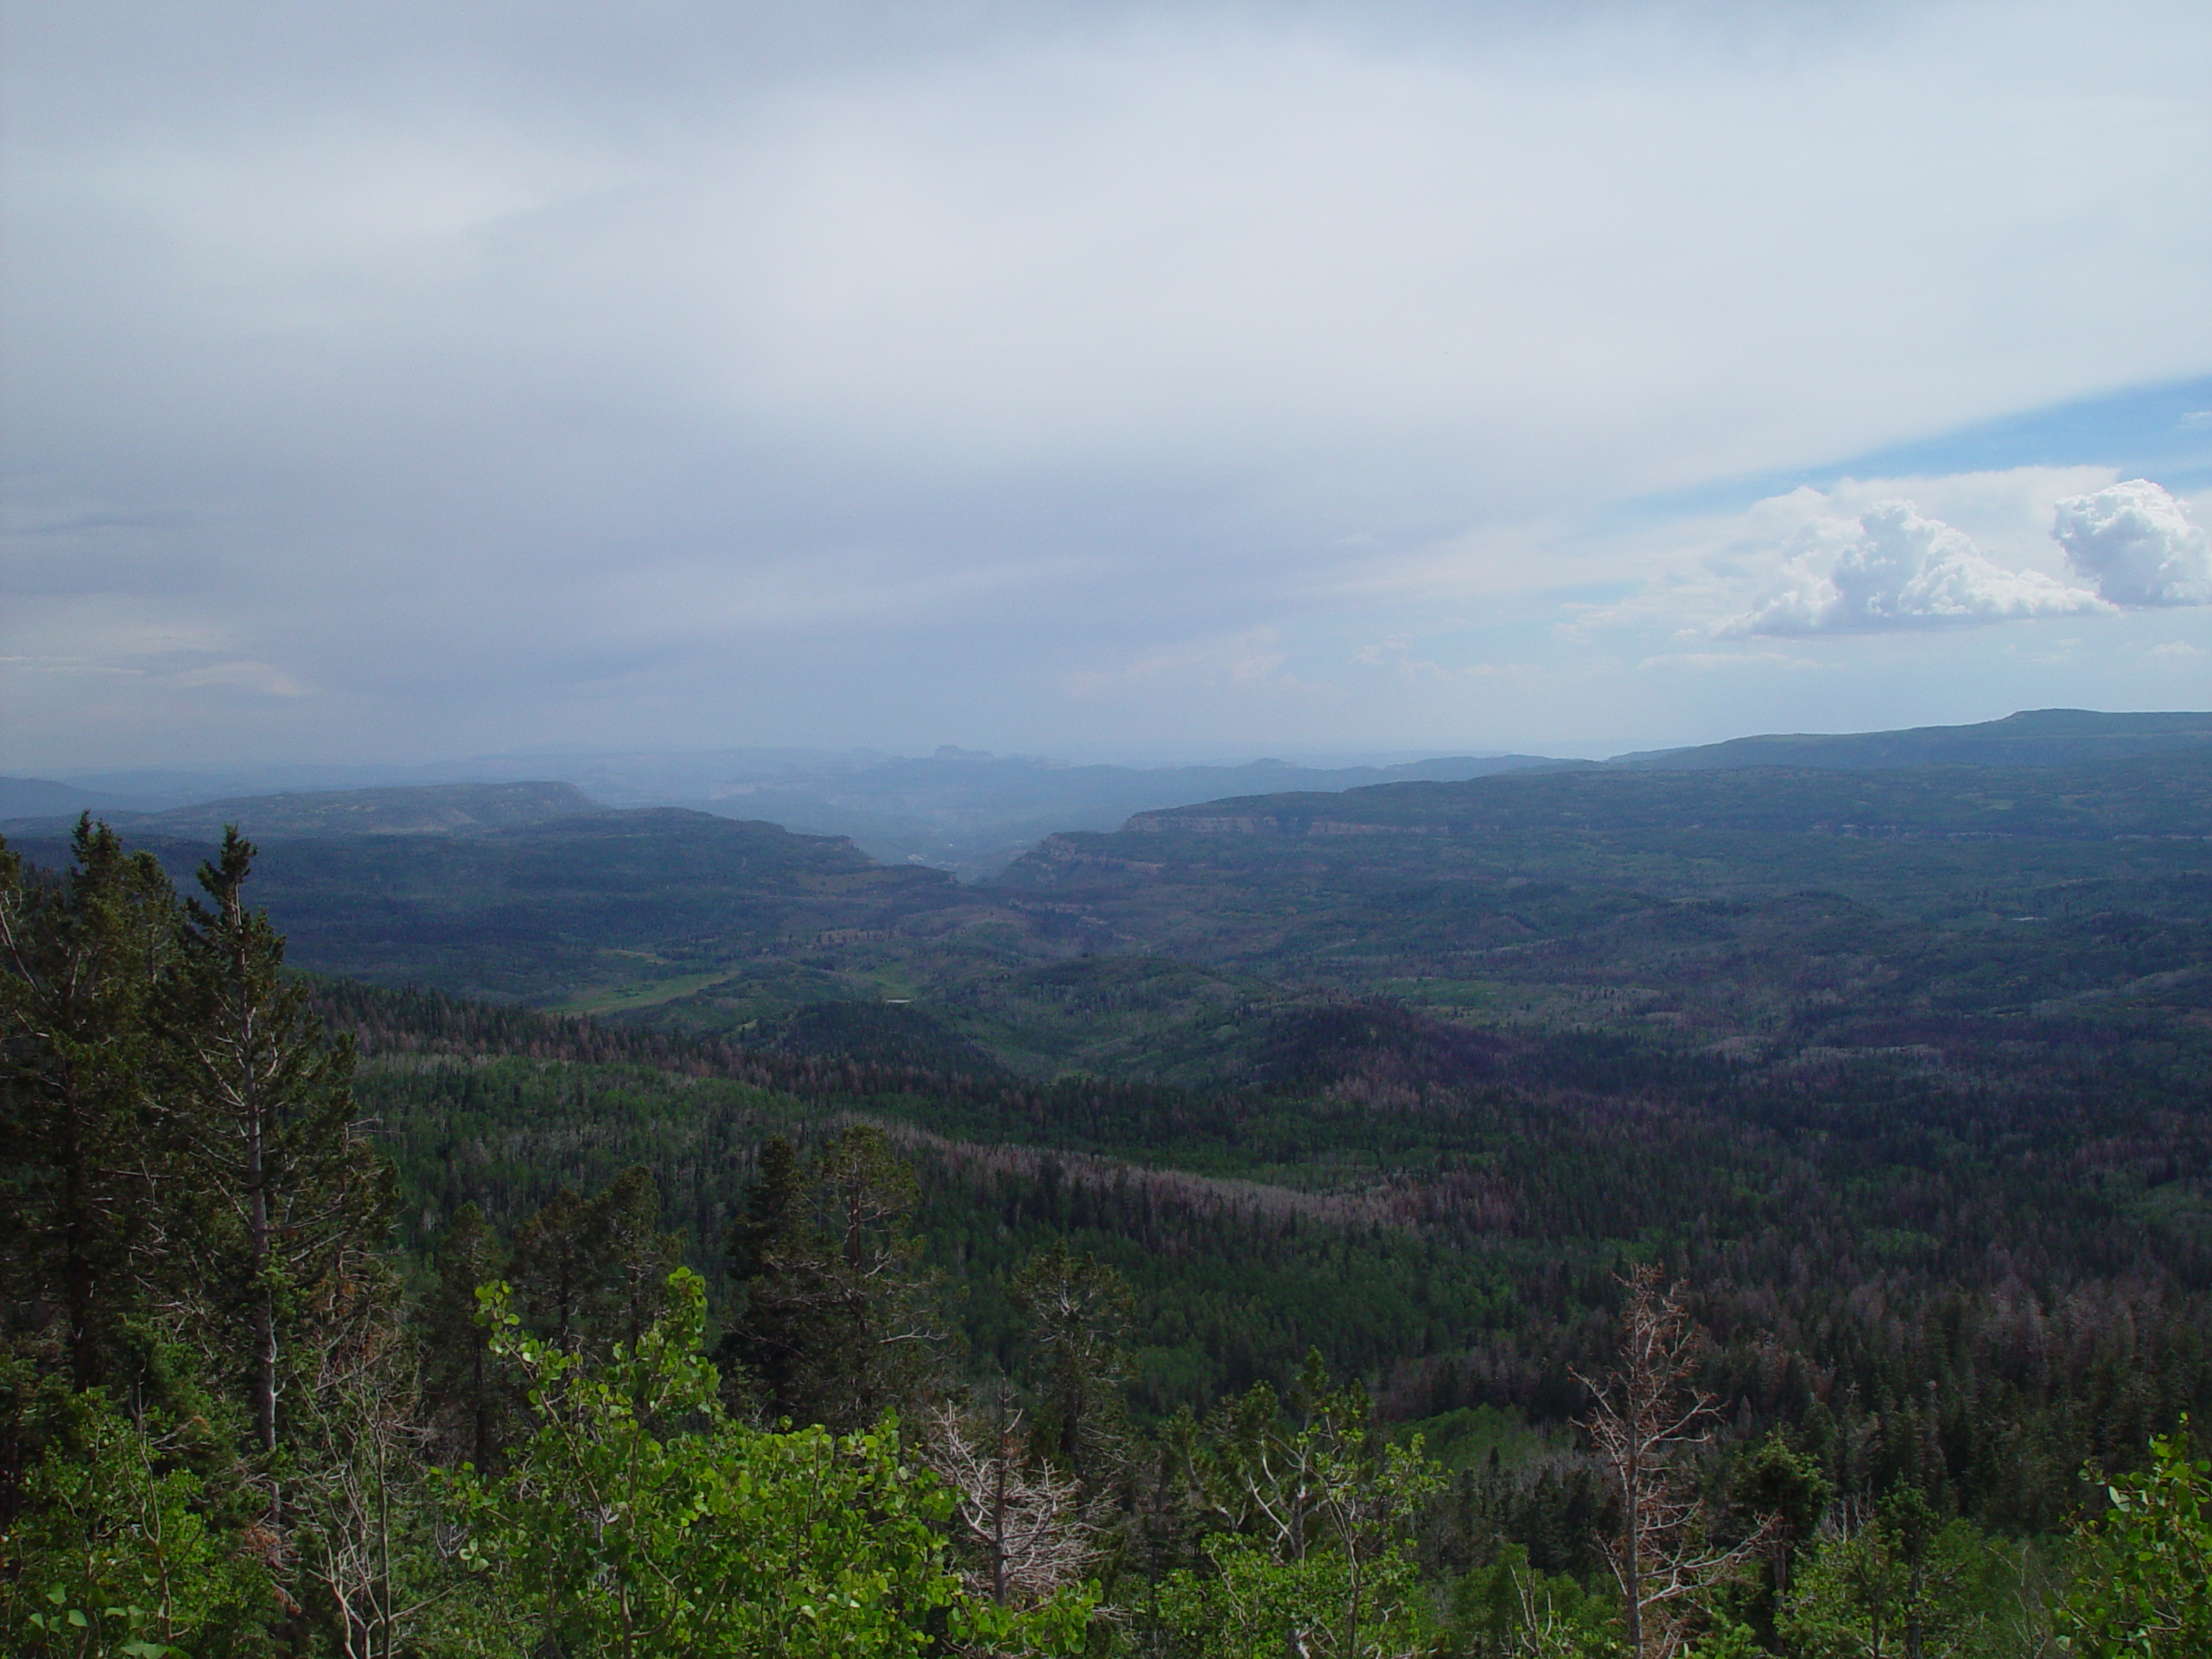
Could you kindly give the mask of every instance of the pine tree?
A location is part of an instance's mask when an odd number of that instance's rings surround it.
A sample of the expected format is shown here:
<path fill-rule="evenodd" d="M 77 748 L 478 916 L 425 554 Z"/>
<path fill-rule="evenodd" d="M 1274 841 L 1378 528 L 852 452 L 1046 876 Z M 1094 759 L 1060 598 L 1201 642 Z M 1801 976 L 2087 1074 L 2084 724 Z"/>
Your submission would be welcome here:
<path fill-rule="evenodd" d="M 1773 1517 L 1768 1529 L 1769 1572 L 1762 1611 L 1764 1624 L 1771 1628 L 1776 1611 L 1785 1604 L 1790 1589 L 1790 1571 L 1795 1552 L 1812 1538 L 1833 1495 L 1827 1478 L 1812 1458 L 1791 1448 L 1779 1430 L 1764 1440 L 1738 1471 L 1735 1491 L 1737 1506 L 1755 1515 Z"/>
<path fill-rule="evenodd" d="M 507 1252 L 476 1205 L 471 1201 L 455 1212 L 435 1246 L 436 1281 L 417 1314 L 425 1351 L 425 1382 L 429 1410 L 448 1445 L 479 1471 L 492 1469 L 516 1404 L 492 1359 L 488 1332 L 479 1316 L 478 1288 L 506 1278 Z"/>
<path fill-rule="evenodd" d="M 60 1310 L 60 1345 L 73 1385 L 81 1390 L 108 1380 L 118 1367 L 118 1332 L 137 1300 L 131 1290 L 135 1264 L 150 1242 L 146 1136 L 153 1055 L 152 1001 L 178 950 L 179 910 L 171 882 L 149 854 L 126 855 L 113 830 L 82 817 L 73 838 L 73 868 L 59 881 L 26 874 L 18 855 L 0 847 L 0 1164 L 14 1177 L 3 1249 L 11 1301 Z"/>
<path fill-rule="evenodd" d="M 590 1204 L 572 1188 L 563 1185 L 550 1200 L 516 1230 L 512 1257 L 514 1288 L 522 1315 L 531 1332 L 557 1347 L 574 1353 L 582 1346 L 594 1268 Z"/>
<path fill-rule="evenodd" d="M 762 1152 L 762 1172 L 732 1238 L 732 1266 L 747 1291 L 746 1305 L 735 1318 L 725 1355 L 747 1368 L 769 1415 L 849 1432 L 866 1428 L 886 1411 L 914 1406 L 934 1383 L 944 1336 L 937 1309 L 938 1279 L 918 1265 L 919 1246 L 907 1229 L 919 1194 L 912 1169 L 893 1154 L 880 1129 L 860 1124 L 846 1129 L 801 1168 L 788 1146 L 773 1141 Z"/>
<path fill-rule="evenodd" d="M 798 1155 L 789 1140 L 778 1135 L 761 1145 L 743 1211 L 730 1226 L 728 1242 L 730 1277 L 746 1291 L 746 1300 L 717 1351 L 725 1399 L 734 1406 L 755 1394 L 771 1420 L 791 1414 L 796 1402 L 798 1374 L 805 1347 L 804 1315 L 791 1291 L 813 1249 L 801 1201 L 802 1172 Z"/>
<path fill-rule="evenodd" d="M 1061 1238 L 1026 1262 L 1010 1287 L 1010 1299 L 1028 1325 L 1028 1341 L 1038 1364 L 1041 1435 L 1086 1496 L 1113 1473 L 1124 1457 L 1123 1406 L 1120 1389 L 1133 1370 L 1122 1341 L 1135 1314 L 1134 1294 L 1122 1274 L 1090 1256 L 1075 1254 Z"/>
<path fill-rule="evenodd" d="M 199 880 L 209 902 L 189 901 L 179 963 L 164 988 L 159 1014 L 162 1150 L 171 1160 L 161 1198 L 181 1219 L 171 1252 L 170 1296 L 202 1331 L 212 1358 L 238 1376 L 247 1412 L 251 1447 L 272 1471 L 284 1433 L 283 1394 L 346 1321 L 371 1315 L 361 1293 L 382 1281 L 374 1261 L 388 1234 L 394 1200 L 391 1171 L 372 1147 L 354 1135 L 351 1041 L 327 1042 L 304 985 L 283 975 L 283 939 L 241 896 L 255 851 L 232 827 L 215 862 L 202 864 Z"/>
<path fill-rule="evenodd" d="M 619 1340 L 633 1351 L 664 1307 L 668 1276 L 682 1260 L 682 1236 L 659 1229 L 660 1199 L 652 1173 L 642 1166 L 631 1166 L 593 1201 L 589 1232 L 598 1274 L 593 1298 L 593 1322 L 603 1344 Z"/>
<path fill-rule="evenodd" d="M 659 1198 L 650 1170 L 632 1166 L 600 1193 L 588 1198 L 564 1186 L 517 1230 L 513 1256 L 514 1285 L 531 1324 L 542 1337 L 570 1352 L 607 1353 L 618 1341 L 633 1345 L 660 1313 L 667 1275 L 681 1258 L 681 1237 L 658 1230 Z"/>

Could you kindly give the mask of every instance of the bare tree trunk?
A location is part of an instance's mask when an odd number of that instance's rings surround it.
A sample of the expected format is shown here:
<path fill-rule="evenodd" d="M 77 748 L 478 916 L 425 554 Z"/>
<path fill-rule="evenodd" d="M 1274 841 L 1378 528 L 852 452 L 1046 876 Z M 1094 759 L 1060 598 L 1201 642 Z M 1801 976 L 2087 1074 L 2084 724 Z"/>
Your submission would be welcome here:
<path fill-rule="evenodd" d="M 223 895 L 224 920 L 230 925 L 232 967 L 240 1026 L 232 1034 L 239 1069 L 234 1104 L 244 1143 L 243 1185 L 248 1202 L 248 1265 L 253 1300 L 252 1330 L 254 1370 L 250 1390 L 256 1445 L 265 1455 L 276 1450 L 278 1350 L 271 1269 L 271 1249 L 267 1157 L 267 1106 L 257 1072 L 255 1008 L 245 988 L 252 983 L 252 970 L 238 925 L 242 908 L 235 887 Z"/>
<path fill-rule="evenodd" d="M 1639 1659 L 1645 1654 L 1642 1590 L 1644 1581 L 1642 1515 L 1644 1479 L 1637 1449 L 1632 1446 L 1623 1465 L 1621 1484 L 1624 1491 L 1622 1551 L 1624 1566 L 1624 1620 L 1630 1652 Z"/>
<path fill-rule="evenodd" d="M 250 1193 L 249 1265 L 254 1286 L 253 1332 L 255 1370 L 251 1392 L 256 1443 L 264 1453 L 274 1452 L 277 1444 L 276 1419 L 278 1353 L 274 1304 L 274 1287 L 269 1282 L 270 1262 L 268 1196 L 264 1181 L 261 1126 L 257 1116 L 250 1122 L 247 1174 Z"/>
<path fill-rule="evenodd" d="M 1007 1419 L 1007 1389 L 1002 1382 L 999 1392 L 996 1428 L 997 1452 L 994 1474 L 993 1523 L 990 1555 L 993 1594 L 995 1601 L 1002 1607 L 1006 1600 L 1006 1538 L 1007 1468 L 1011 1452 Z"/>
<path fill-rule="evenodd" d="M 1729 1578 L 1775 1535 L 1777 1518 L 1765 1516 L 1748 1538 L 1726 1548 L 1709 1538 L 1702 1504 L 1675 1456 L 1708 1440 L 1718 1414 L 1714 1400 L 1692 1387 L 1702 1340 L 1681 1303 L 1681 1286 L 1662 1291 L 1657 1267 L 1645 1264 L 1624 1281 L 1630 1294 L 1622 1319 L 1622 1361 L 1599 1382 L 1575 1374 L 1593 1395 L 1593 1410 L 1581 1424 L 1614 1485 L 1621 1507 L 1619 1531 L 1603 1544 L 1621 1595 L 1624 1632 L 1635 1659 L 1671 1659 L 1685 1643 L 1688 1605 L 1700 1590 Z"/>
<path fill-rule="evenodd" d="M 1079 1580 L 1099 1557 L 1095 1531 L 1078 1511 L 1075 1484 L 1047 1465 L 1026 1463 L 1020 1413 L 1002 1389 L 994 1422 L 976 1423 L 944 1404 L 925 1421 L 916 1445 L 953 1497 L 958 1524 L 982 1559 L 968 1576 L 973 1592 L 1007 1605 L 1028 1605 L 1048 1599 L 1060 1588 Z"/>
<path fill-rule="evenodd" d="M 64 1256 L 61 1276 L 74 1387 L 81 1392 L 100 1382 L 100 1358 L 94 1312 L 99 1281 L 92 1258 L 94 1226 L 89 1183 L 83 1166 L 86 1154 L 76 1128 L 82 1120 L 75 1090 L 71 1090 L 62 1109 L 67 1124 L 62 1160 L 66 1173 L 61 1204 Z"/>

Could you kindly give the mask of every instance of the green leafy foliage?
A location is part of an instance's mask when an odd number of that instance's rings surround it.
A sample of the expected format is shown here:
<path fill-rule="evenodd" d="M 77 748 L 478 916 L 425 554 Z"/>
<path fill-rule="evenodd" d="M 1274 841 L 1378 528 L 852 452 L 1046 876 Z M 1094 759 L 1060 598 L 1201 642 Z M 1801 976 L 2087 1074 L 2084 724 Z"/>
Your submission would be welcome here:
<path fill-rule="evenodd" d="M 1090 1597 L 1066 1593 L 1041 1608 L 1015 1613 L 968 1596 L 936 1529 L 950 1506 L 932 1479 L 902 1458 L 895 1420 L 845 1436 L 818 1427 L 779 1433 L 753 1431 L 721 1413 L 715 1370 L 697 1351 L 704 1315 L 703 1283 L 681 1269 L 669 1281 L 668 1308 L 639 1343 L 597 1365 L 524 1333 L 504 1285 L 484 1294 L 494 1351 L 522 1368 L 537 1427 L 500 1481 L 457 1475 L 454 1493 L 469 1528 L 467 1559 L 496 1585 L 524 1643 L 551 1641 L 565 1650 L 643 1656 L 724 1651 L 818 1656 L 912 1654 L 944 1640 L 979 1649 L 1065 1652 L 1080 1649 Z"/>
<path fill-rule="evenodd" d="M 1778 1623 L 1783 1635 L 1812 1659 L 1884 1659 L 1884 1656 L 1920 1654 L 1930 1659 L 1986 1653 L 1990 1646 L 1978 1594 L 1986 1563 L 1980 1534 L 1966 1522 L 1941 1522 L 1920 1491 L 1903 1486 L 1885 1498 L 1870 1518 L 1840 1531 L 1797 1575 Z"/>
<path fill-rule="evenodd" d="M 1421 1440 L 1387 1444 L 1373 1433 L 1371 1402 L 1357 1383 L 1332 1387 L 1319 1354 L 1310 1356 L 1286 1410 L 1265 1383 L 1224 1406 L 1203 1431 L 1187 1419 L 1176 1427 L 1192 1501 L 1212 1527 L 1204 1546 L 1211 1571 L 1180 1570 L 1170 1575 L 1160 1595 L 1164 1620 L 1210 1659 L 1244 1659 L 1262 1652 L 1299 1650 L 1344 1659 L 1372 1659 L 1412 1652 L 1424 1643 L 1425 1608 L 1414 1591 L 1418 1569 L 1405 1548 L 1422 1503 L 1440 1485 L 1442 1470 L 1425 1456 Z"/>
<path fill-rule="evenodd" d="M 253 1652 L 261 1624 L 276 1605 L 266 1573 L 207 1518 L 206 1483 L 179 1459 L 177 1446 L 162 1446 L 111 1403 L 102 1390 L 55 1395 L 50 1389 L 42 1403 L 48 1442 L 17 1496 L 18 1512 L 0 1537 L 0 1643 L 23 1659 L 163 1659 L 197 1653 Z"/>
<path fill-rule="evenodd" d="M 2098 1656 L 2143 1656 L 2170 1659 L 2212 1652 L 2212 1462 L 2195 1456 L 2185 1421 L 2180 1432 L 2152 1440 L 2150 1467 L 2139 1476 L 2105 1483 L 2109 1510 L 2081 1530 L 2077 1584 L 2060 1609 L 2060 1626 L 2075 1652 Z"/>
<path fill-rule="evenodd" d="M 774 1138 L 765 1147 L 747 1212 L 731 1231 L 732 1269 L 745 1294 L 723 1352 L 757 1390 L 766 1416 L 858 1431 L 888 1412 L 918 1405 L 936 1383 L 944 1337 L 936 1308 L 938 1278 L 919 1264 L 921 1246 L 907 1228 L 919 1193 L 912 1167 L 894 1154 L 880 1128 L 855 1124 L 829 1140 L 802 1166 L 789 1143 Z"/>
<path fill-rule="evenodd" d="M 1416 1574 L 1413 1563 L 1395 1553 L 1385 1554 L 1357 1576 L 1351 1559 L 1327 1549 L 1290 1560 L 1278 1558 L 1249 1538 L 1216 1533 L 1204 1545 L 1211 1569 L 1203 1574 L 1185 1570 L 1171 1577 L 1160 1593 L 1160 1611 L 1167 1624 L 1205 1659 L 1253 1659 L 1291 1650 L 1349 1659 L 1393 1659 L 1418 1653 L 1426 1642 L 1411 1599 Z"/>

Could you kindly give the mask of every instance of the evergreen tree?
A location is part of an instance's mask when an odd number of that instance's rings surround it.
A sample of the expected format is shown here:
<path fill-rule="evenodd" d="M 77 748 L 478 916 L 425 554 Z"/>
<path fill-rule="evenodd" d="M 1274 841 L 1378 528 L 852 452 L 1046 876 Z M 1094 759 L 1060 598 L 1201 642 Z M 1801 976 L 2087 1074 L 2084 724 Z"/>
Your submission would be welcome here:
<path fill-rule="evenodd" d="M 426 1403 L 453 1462 L 465 1460 L 480 1471 L 492 1469 L 516 1404 L 512 1390 L 494 1364 L 489 1346 L 489 1334 L 480 1317 L 478 1288 L 506 1278 L 508 1254 L 477 1205 L 470 1201 L 454 1213 L 435 1247 L 436 1277 L 416 1316 L 424 1347 Z"/>
<path fill-rule="evenodd" d="M 563 1184 L 543 1206 L 516 1229 L 512 1257 L 514 1287 L 520 1313 L 532 1333 L 572 1353 L 582 1346 L 594 1268 L 592 1205 L 572 1188 Z"/>
<path fill-rule="evenodd" d="M 728 1262 L 732 1279 L 745 1290 L 746 1300 L 717 1351 L 725 1396 L 734 1403 L 754 1393 L 772 1420 L 793 1414 L 807 1343 L 804 1311 L 795 1295 L 797 1281 L 814 1251 L 802 1202 L 803 1173 L 798 1155 L 789 1139 L 778 1135 L 761 1145 L 744 1208 L 728 1230 Z"/>
<path fill-rule="evenodd" d="M 1135 1314 L 1135 1296 L 1122 1274 L 1090 1256 L 1077 1255 L 1059 1238 L 1026 1262 L 1010 1287 L 1010 1299 L 1028 1324 L 1028 1340 L 1039 1370 L 1039 1435 L 1087 1494 L 1122 1461 L 1126 1440 L 1121 1388 L 1132 1372 L 1122 1339 Z"/>
<path fill-rule="evenodd" d="M 880 1129 L 860 1124 L 847 1128 L 801 1167 L 787 1147 L 772 1141 L 763 1151 L 761 1173 L 731 1241 L 733 1269 L 747 1293 L 725 1351 L 748 1370 L 767 1414 L 850 1433 L 922 1400 L 936 1379 L 944 1335 L 937 1313 L 938 1278 L 918 1264 L 921 1248 L 907 1227 L 918 1197 L 913 1170 L 892 1153 Z"/>
<path fill-rule="evenodd" d="M 666 1276 L 681 1258 L 681 1237 L 658 1230 L 659 1198 L 651 1171 L 633 1165 L 600 1193 L 587 1198 L 565 1185 L 517 1231 L 512 1264 L 515 1284 L 530 1323 L 546 1339 L 570 1352 L 606 1353 L 618 1341 L 635 1344 L 662 1307 Z"/>
<path fill-rule="evenodd" d="M 255 851 L 232 828 L 199 878 L 208 901 L 190 900 L 176 969 L 164 985 L 159 1012 L 163 1169 L 156 1206 L 180 1217 L 168 1254 L 168 1296 L 202 1333 L 212 1359 L 236 1377 L 245 1405 L 251 1447 L 272 1471 L 284 1433 L 283 1396 L 289 1385 L 313 1387 L 315 1357 L 332 1347 L 346 1322 L 376 1314 L 364 1294 L 384 1283 L 375 1257 L 386 1241 L 394 1200 L 390 1169 L 370 1145 L 354 1135 L 351 1041 L 327 1042 L 304 986 L 283 976 L 283 939 L 241 896 Z"/>
<path fill-rule="evenodd" d="M 73 837 L 73 868 L 60 880 L 25 874 L 18 855 L 0 845 L 0 1168 L 7 1170 L 11 1224 L 4 1230 L 5 1294 L 18 1308 L 57 1310 L 61 1359 L 75 1388 L 91 1388 L 117 1373 L 118 1332 L 134 1309 L 133 1273 L 143 1249 L 153 1247 L 145 1133 L 155 1053 L 150 1007 L 177 952 L 179 913 L 173 886 L 149 854 L 126 854 L 112 830 L 81 818 Z"/>
<path fill-rule="evenodd" d="M 592 1300 L 593 1321 L 603 1342 L 620 1341 L 633 1351 L 664 1306 L 668 1275 L 680 1263 L 683 1237 L 659 1229 L 660 1199 L 652 1171 L 633 1164 L 593 1201 L 590 1234 L 598 1273 Z"/>
<path fill-rule="evenodd" d="M 1778 1430 L 1764 1440 L 1737 1471 L 1734 1491 L 1737 1508 L 1755 1516 L 1772 1517 L 1766 1529 L 1769 1572 L 1758 1609 L 1758 1624 L 1770 1633 L 1789 1595 L 1793 1557 L 1811 1539 L 1828 1506 L 1832 1489 L 1814 1459 L 1792 1448 Z"/>
<path fill-rule="evenodd" d="M 363 1526 L 391 1529 L 342 1502 L 353 1450 L 373 1443 L 384 1468 L 413 1465 L 413 1428 L 398 1408 L 369 1421 L 360 1402 L 412 1400 L 412 1343 L 397 1322 L 391 1276 L 380 1258 L 391 1207 L 391 1177 L 378 1154 L 354 1136 L 351 1047 L 327 1044 L 302 986 L 282 974 L 283 940 L 241 898 L 253 849 L 232 831 L 200 879 L 207 902 L 181 906 L 158 865 L 85 820 L 63 880 L 28 880 L 11 856 L 0 868 L 7 1134 L 5 1160 L 29 1224 L 9 1231 L 11 1286 L 61 1310 L 52 1361 L 71 1385 L 64 1403 L 32 1408 L 16 1386 L 10 1443 L 10 1541 L 80 1540 L 80 1586 L 47 1586 L 72 1634 L 57 1651 L 166 1651 L 168 1637 L 194 1629 L 225 1651 L 258 1651 L 265 1616 L 231 1604 L 229 1634 L 208 1635 L 207 1599 L 182 1586 L 270 1580 L 296 1646 L 326 1615 L 331 1561 L 362 1557 Z M 56 1422 L 66 1425 L 36 1472 L 26 1460 Z M 111 1398 L 130 1408 L 118 1429 Z"/>

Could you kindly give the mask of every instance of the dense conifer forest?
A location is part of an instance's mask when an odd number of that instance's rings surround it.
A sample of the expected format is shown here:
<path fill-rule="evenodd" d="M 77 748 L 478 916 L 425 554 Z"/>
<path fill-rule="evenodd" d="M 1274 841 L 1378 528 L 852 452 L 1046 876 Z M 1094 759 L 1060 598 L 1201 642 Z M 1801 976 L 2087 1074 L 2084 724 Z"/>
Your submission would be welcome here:
<path fill-rule="evenodd" d="M 6 1424 L 0 1434 L 0 1643 L 25 1655 L 480 1655 L 947 1653 L 1677 1656 L 2198 1654 L 2212 1649 L 2212 1477 L 2189 1436 L 2212 1410 L 2212 1111 L 2200 759 L 2129 760 L 2100 793 L 2068 772 L 1955 783 L 1541 777 L 1353 791 L 1316 834 L 1311 797 L 1189 810 L 1107 836 L 1058 838 L 982 894 L 759 827 L 628 819 L 613 877 L 542 959 L 549 859 L 573 887 L 618 814 L 528 841 L 516 904 L 411 942 L 406 888 L 379 932 L 345 867 L 367 858 L 453 917 L 515 834 L 279 846 L 264 915 L 256 851 L 233 831 L 181 883 L 178 846 L 137 852 L 99 824 L 1 858 Z M 556 985 L 499 1002 L 460 989 L 620 957 L 645 925 L 658 989 L 610 1008 Z M 314 976 L 286 966 L 286 894 L 316 940 Z"/>

